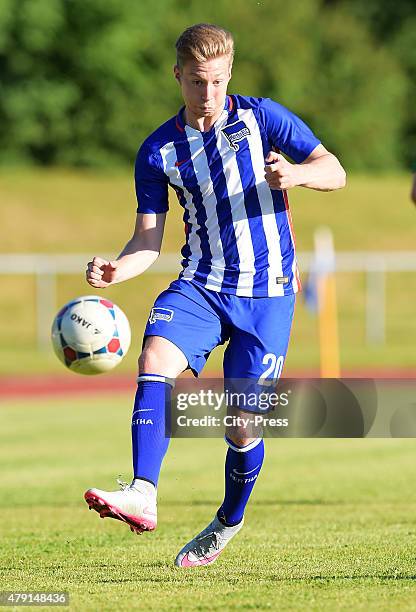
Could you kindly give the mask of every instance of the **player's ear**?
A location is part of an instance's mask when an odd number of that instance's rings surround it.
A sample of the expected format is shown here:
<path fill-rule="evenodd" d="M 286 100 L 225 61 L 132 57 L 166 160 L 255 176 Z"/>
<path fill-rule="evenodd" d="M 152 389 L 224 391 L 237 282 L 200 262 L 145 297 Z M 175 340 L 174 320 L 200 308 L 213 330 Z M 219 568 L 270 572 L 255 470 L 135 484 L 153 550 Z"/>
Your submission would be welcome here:
<path fill-rule="evenodd" d="M 174 75 L 176 79 L 180 84 L 181 81 L 181 73 L 180 69 L 178 65 L 175 65 L 173 69 L 174 73 Z"/>

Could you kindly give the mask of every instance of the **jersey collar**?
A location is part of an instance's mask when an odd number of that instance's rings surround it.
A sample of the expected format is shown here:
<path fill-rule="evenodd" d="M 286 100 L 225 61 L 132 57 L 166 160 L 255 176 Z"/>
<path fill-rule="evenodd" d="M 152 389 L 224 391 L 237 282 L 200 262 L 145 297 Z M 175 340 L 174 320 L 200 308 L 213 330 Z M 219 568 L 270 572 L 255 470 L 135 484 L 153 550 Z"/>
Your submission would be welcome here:
<path fill-rule="evenodd" d="M 175 123 L 176 127 L 180 132 L 184 132 L 186 125 L 184 119 L 184 115 L 185 105 L 179 111 L 175 119 Z M 231 95 L 227 95 L 225 99 L 224 109 L 230 114 L 233 110 L 234 106 L 234 102 Z M 222 115 L 218 118 L 220 119 Z"/>

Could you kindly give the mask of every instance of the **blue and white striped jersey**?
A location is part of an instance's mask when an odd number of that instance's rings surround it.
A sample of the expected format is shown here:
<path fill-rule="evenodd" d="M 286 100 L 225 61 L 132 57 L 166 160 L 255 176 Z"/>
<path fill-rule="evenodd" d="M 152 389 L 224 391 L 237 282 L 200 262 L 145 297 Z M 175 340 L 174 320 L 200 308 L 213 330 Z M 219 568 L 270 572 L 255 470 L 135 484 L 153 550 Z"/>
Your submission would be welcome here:
<path fill-rule="evenodd" d="M 269 99 L 227 95 L 224 111 L 209 132 L 201 132 L 184 123 L 183 109 L 148 137 L 138 152 L 135 169 L 136 190 L 138 201 L 138 213 L 160 213 L 168 211 L 168 185 L 174 189 L 184 210 L 186 242 L 181 252 L 183 257 L 180 278 L 198 283 L 207 289 L 246 297 L 287 295 L 297 292 L 300 288 L 290 210 L 286 192 L 270 189 L 264 177 L 265 157 L 272 148 L 279 149 L 298 163 L 304 161 L 320 142 L 309 128 L 296 116 L 279 104 Z"/>

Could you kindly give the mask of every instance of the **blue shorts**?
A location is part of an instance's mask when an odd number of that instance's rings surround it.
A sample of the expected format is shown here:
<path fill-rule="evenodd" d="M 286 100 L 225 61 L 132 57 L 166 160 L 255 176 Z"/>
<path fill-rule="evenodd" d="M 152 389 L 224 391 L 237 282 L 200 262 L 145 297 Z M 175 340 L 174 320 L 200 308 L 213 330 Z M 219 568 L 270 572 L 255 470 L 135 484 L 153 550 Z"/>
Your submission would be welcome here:
<path fill-rule="evenodd" d="M 168 289 L 161 293 L 156 300 L 145 329 L 144 338 L 153 335 L 161 336 L 171 341 L 183 352 L 188 361 L 189 367 L 196 377 L 201 372 L 212 350 L 217 346 L 228 342 L 223 361 L 224 378 L 242 378 L 276 380 L 280 377 L 287 351 L 295 303 L 295 295 L 271 297 L 242 297 L 208 290 L 188 280 L 179 279 L 172 282 Z"/>

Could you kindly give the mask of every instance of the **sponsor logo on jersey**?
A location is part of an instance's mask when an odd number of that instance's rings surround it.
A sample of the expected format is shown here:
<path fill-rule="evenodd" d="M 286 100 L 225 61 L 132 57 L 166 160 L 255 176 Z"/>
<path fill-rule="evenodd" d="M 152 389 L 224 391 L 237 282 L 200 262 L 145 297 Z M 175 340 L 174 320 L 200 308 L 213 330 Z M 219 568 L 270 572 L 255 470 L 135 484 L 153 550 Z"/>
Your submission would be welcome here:
<path fill-rule="evenodd" d="M 149 323 L 152 324 L 156 322 L 158 320 L 162 320 L 168 322 L 172 320 L 174 312 L 170 309 L 159 307 L 154 307 L 151 311 L 149 319 Z"/>
<path fill-rule="evenodd" d="M 238 143 L 247 138 L 247 136 L 251 135 L 250 129 L 248 127 L 242 120 L 240 120 L 232 124 L 225 126 L 222 130 L 223 134 L 227 139 L 231 148 L 235 151 L 239 151 L 239 147 Z"/>

